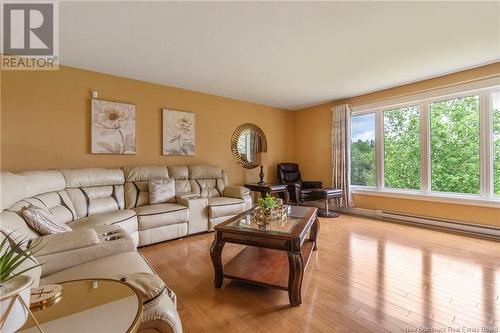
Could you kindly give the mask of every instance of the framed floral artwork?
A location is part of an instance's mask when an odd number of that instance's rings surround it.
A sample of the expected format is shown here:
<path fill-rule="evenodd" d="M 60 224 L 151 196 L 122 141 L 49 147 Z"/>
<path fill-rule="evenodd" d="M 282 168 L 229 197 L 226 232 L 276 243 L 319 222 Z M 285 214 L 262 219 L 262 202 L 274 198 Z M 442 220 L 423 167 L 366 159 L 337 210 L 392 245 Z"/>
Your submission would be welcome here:
<path fill-rule="evenodd" d="M 191 112 L 163 109 L 163 155 L 184 155 L 195 156 L 195 114 Z"/>
<path fill-rule="evenodd" d="M 91 104 L 91 112 L 92 116 L 91 125 L 91 153 L 96 154 L 136 154 L 136 106 L 131 104 L 113 102 L 96 99 L 92 99 Z"/>

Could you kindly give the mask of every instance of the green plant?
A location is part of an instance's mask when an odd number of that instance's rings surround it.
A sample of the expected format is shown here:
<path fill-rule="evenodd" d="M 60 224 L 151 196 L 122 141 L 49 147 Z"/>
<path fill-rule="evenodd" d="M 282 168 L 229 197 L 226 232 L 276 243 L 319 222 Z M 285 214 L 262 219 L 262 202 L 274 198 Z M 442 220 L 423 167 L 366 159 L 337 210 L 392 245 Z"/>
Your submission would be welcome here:
<path fill-rule="evenodd" d="M 277 199 L 269 194 L 265 194 L 267 195 L 263 198 L 259 198 L 257 202 L 259 207 L 263 208 L 261 209 L 271 210 L 278 206 L 278 202 Z"/>
<path fill-rule="evenodd" d="M 15 277 L 27 272 L 39 266 L 33 257 L 36 252 L 40 250 L 40 242 L 34 241 L 29 241 L 26 237 L 19 240 L 19 238 L 11 239 L 11 234 L 6 234 L 5 232 L 1 231 L 5 237 L 0 244 L 0 285 L 10 280 Z M 34 262 L 35 264 L 19 272 L 13 273 L 17 268 L 28 259 Z"/>

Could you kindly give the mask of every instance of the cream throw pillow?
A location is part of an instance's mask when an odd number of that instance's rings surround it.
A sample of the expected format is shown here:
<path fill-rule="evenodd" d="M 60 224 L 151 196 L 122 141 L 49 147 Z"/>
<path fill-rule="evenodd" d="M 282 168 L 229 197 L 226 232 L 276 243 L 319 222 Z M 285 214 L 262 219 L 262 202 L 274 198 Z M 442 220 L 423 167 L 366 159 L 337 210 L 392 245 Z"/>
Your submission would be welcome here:
<path fill-rule="evenodd" d="M 175 197 L 175 180 L 172 178 L 167 178 L 165 179 L 158 179 L 152 180 L 148 183 L 149 197 L 149 203 L 151 204 L 164 203 Z"/>
<path fill-rule="evenodd" d="M 30 205 L 22 211 L 22 215 L 30 226 L 42 235 L 56 234 L 71 231 L 73 230 L 70 227 L 63 223 L 59 222 L 51 212 L 47 209 Z"/>

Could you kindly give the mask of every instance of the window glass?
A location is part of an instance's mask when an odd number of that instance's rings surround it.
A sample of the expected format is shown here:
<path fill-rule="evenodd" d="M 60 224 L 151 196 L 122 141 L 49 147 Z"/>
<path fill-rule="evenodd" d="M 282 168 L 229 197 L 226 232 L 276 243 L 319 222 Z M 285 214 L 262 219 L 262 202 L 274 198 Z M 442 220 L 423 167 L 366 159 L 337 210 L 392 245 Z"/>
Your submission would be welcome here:
<path fill-rule="evenodd" d="M 492 141 L 493 149 L 493 175 L 494 191 L 495 195 L 500 195 L 500 92 L 492 93 L 493 118 L 493 143 Z"/>
<path fill-rule="evenodd" d="M 476 194 L 480 192 L 480 160 L 479 137 L 479 96 L 469 96 L 430 103 L 431 141 L 431 187 L 432 191 Z"/>
<path fill-rule="evenodd" d="M 369 113 L 371 114 L 360 115 L 352 117 L 351 130 L 351 184 L 355 185 L 370 186 L 376 186 L 376 166 L 375 143 L 375 113 Z"/>
<path fill-rule="evenodd" d="M 384 111 L 384 179 L 386 187 L 398 189 L 420 189 L 420 110 L 419 106 L 411 106 Z"/>

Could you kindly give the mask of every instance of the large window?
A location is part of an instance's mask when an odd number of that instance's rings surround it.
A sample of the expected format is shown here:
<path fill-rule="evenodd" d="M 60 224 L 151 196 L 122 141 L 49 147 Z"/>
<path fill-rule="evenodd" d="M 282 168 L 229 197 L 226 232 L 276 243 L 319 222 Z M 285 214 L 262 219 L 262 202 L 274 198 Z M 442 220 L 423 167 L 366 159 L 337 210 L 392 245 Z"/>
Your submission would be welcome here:
<path fill-rule="evenodd" d="M 385 187 L 400 189 L 420 189 L 420 110 L 419 106 L 412 106 L 401 108 L 384 111 L 384 163 Z"/>
<path fill-rule="evenodd" d="M 477 203 L 482 200 L 484 205 L 497 205 L 500 199 L 500 87 L 497 80 L 487 80 L 415 95 L 354 108 L 352 117 L 351 164 L 351 183 L 355 191 L 374 192 L 383 192 L 387 195 L 427 195 L 433 198 L 439 197 L 445 200 Z"/>
<path fill-rule="evenodd" d="M 496 195 L 500 195 L 500 92 L 492 93 L 492 102 L 493 116 L 492 114 L 493 122 L 493 158 L 494 192 Z"/>
<path fill-rule="evenodd" d="M 370 186 L 376 186 L 376 171 L 375 166 L 376 162 L 375 147 L 375 114 L 371 114 L 361 115 L 352 117 L 351 138 L 351 183 L 355 185 Z"/>
<path fill-rule="evenodd" d="M 431 134 L 431 191 L 480 194 L 480 144 L 479 121 L 479 96 L 468 96 L 459 98 L 435 102 L 430 104 Z"/>

